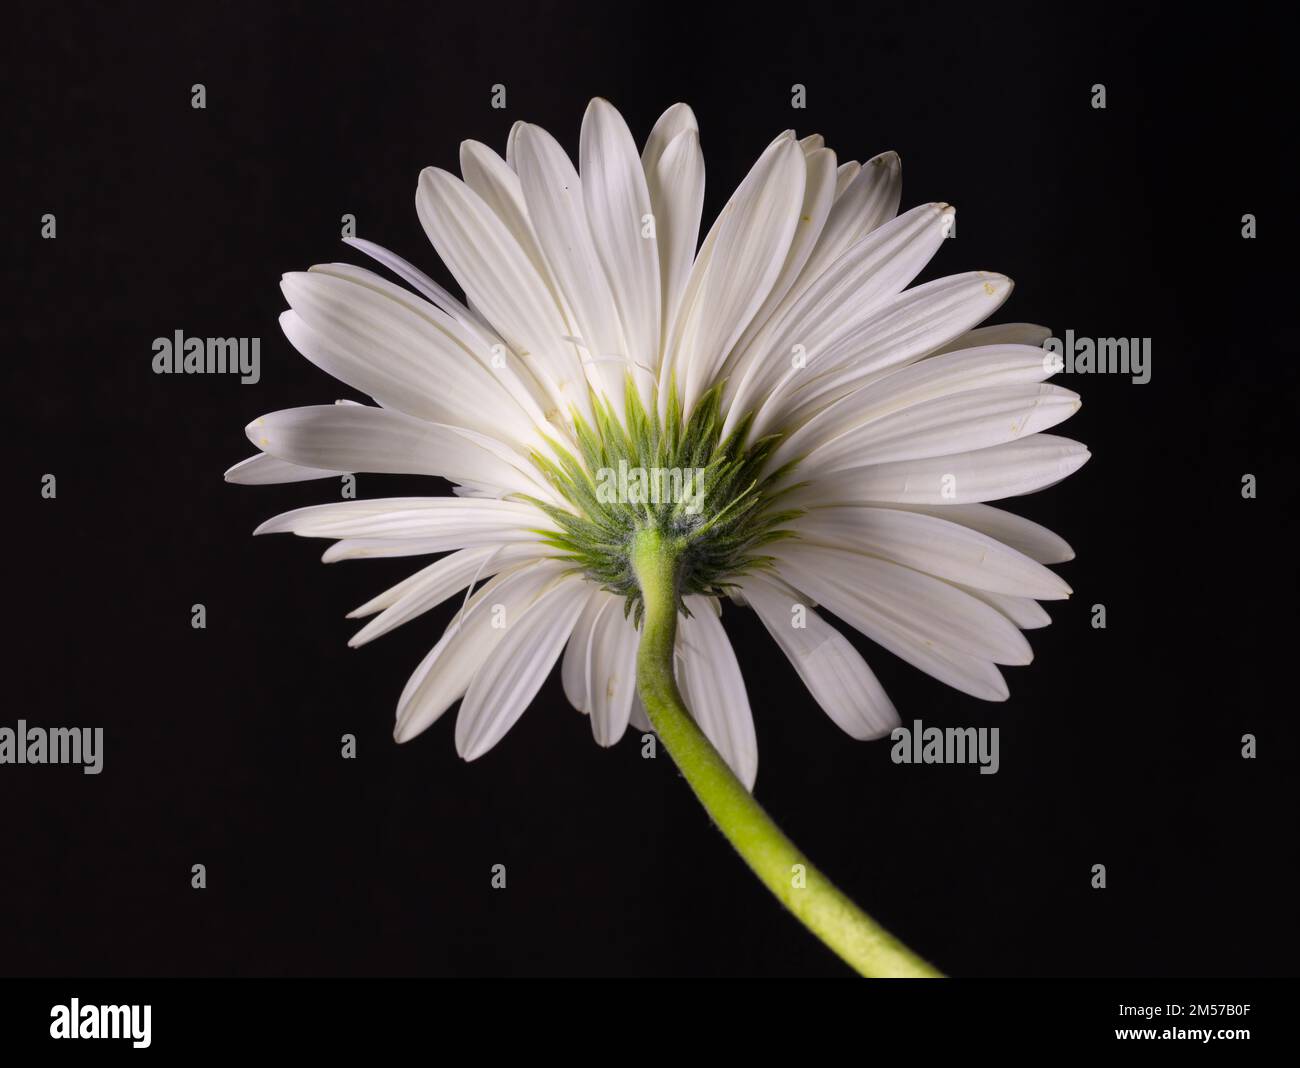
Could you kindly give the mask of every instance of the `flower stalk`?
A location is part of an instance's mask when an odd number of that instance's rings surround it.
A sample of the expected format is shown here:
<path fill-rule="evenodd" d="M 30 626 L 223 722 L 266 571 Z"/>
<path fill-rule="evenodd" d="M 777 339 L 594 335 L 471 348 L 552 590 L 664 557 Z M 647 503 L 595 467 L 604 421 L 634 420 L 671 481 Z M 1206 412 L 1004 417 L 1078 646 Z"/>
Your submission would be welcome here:
<path fill-rule="evenodd" d="M 679 597 L 678 584 L 681 546 L 673 537 L 651 526 L 636 533 L 632 548 L 632 565 L 645 606 L 637 661 L 637 689 L 656 732 L 711 818 L 762 883 L 813 933 L 861 975 L 871 977 L 933 978 L 942 975 L 882 928 L 845 895 L 791 842 L 742 784 L 688 713 L 675 680 L 673 660 Z"/>

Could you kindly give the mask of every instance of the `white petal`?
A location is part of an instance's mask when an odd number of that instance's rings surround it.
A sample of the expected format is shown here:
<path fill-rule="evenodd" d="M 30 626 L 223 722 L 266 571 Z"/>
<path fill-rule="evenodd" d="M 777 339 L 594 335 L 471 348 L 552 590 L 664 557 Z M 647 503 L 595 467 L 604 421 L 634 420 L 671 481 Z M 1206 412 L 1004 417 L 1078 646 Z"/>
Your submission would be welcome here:
<path fill-rule="evenodd" d="M 491 333 L 491 327 L 450 292 L 402 257 L 378 244 L 357 237 L 345 237 L 344 242 L 369 256 L 400 277 L 425 297 L 450 315 L 467 328 L 481 334 Z"/>
<path fill-rule="evenodd" d="M 540 248 L 535 230 L 529 217 L 518 174 L 489 147 L 468 139 L 460 145 L 460 161 L 464 181 L 498 217 L 515 239 L 530 262 L 545 281 L 558 306 L 564 309 L 565 303 L 559 292 Z"/>
<path fill-rule="evenodd" d="M 851 185 L 861 171 L 861 164 L 857 161 L 848 161 L 839 165 L 837 170 L 835 196 L 837 200 Z"/>
<path fill-rule="evenodd" d="M 435 562 L 349 614 L 352 619 L 383 609 L 348 641 L 348 646 L 357 648 L 434 608 L 472 584 L 538 556 L 540 547 L 525 543 L 504 545 L 492 545 L 457 551 Z"/>
<path fill-rule="evenodd" d="M 939 505 L 977 503 L 1035 492 L 1061 481 L 1082 466 L 1091 455 L 1081 443 L 1049 434 L 1038 434 L 987 449 L 947 456 L 874 465 L 841 472 L 822 481 L 793 491 L 789 497 L 789 506 L 806 507 L 822 503 L 885 503 Z"/>
<path fill-rule="evenodd" d="M 318 405 L 284 410 L 263 415 L 245 427 L 249 440 L 269 454 L 305 467 L 354 472 L 424 474 L 496 486 L 500 495 L 521 491 L 550 498 L 550 492 L 528 473 L 529 462 L 511 452 L 505 445 L 465 429 L 428 422 L 386 409 L 356 405 Z"/>
<path fill-rule="evenodd" d="M 675 370 L 684 390 L 684 410 L 689 412 L 701 393 L 707 389 L 731 349 L 768 296 L 783 267 L 798 221 L 804 194 L 806 168 L 802 152 L 793 140 L 779 139 L 766 150 L 720 214 L 695 265 L 673 344 Z"/>
<path fill-rule="evenodd" d="M 691 119 L 691 126 L 683 128 L 656 153 L 652 153 L 653 133 L 643 158 L 656 233 L 662 288 L 660 338 L 660 351 L 657 355 L 656 367 L 662 363 L 663 351 L 673 333 L 695 257 L 704 198 L 705 172 L 698 132 Z"/>
<path fill-rule="evenodd" d="M 1018 629 L 996 610 L 941 580 L 900 565 L 848 551 L 786 541 L 771 546 L 769 550 L 781 569 L 793 566 L 801 576 L 810 572 L 831 577 L 841 592 L 836 601 L 827 600 L 800 583 L 794 583 L 841 615 L 838 605 L 848 605 L 857 614 L 844 617 L 857 627 L 861 618 L 879 617 L 944 649 L 1003 664 L 1022 665 L 1032 661 L 1032 650 Z"/>
<path fill-rule="evenodd" d="M 1039 599 L 1064 599 L 1071 589 L 1061 578 L 1029 557 L 981 533 L 946 519 L 914 512 L 882 508 L 848 506 L 810 510 L 792 523 L 791 528 L 799 533 L 800 542 L 850 550 L 887 559 L 952 582 L 997 593 Z"/>
<path fill-rule="evenodd" d="M 811 451 L 798 465 L 799 478 L 824 477 L 833 472 L 871 464 L 877 465 L 978 451 L 1027 437 L 1052 427 L 1073 415 L 1081 405 L 1077 393 L 1046 384 L 1026 387 L 1004 387 L 975 390 L 929 400 L 854 427 Z"/>
<path fill-rule="evenodd" d="M 998 701 L 1007 699 L 1008 691 L 1000 673 L 990 661 L 958 652 L 929 641 L 919 632 L 903 625 L 846 588 L 841 576 L 829 576 L 818 568 L 783 560 L 778 567 L 779 573 L 793 585 L 802 590 L 883 647 L 924 672 L 954 688 L 983 700 Z"/>
<path fill-rule="evenodd" d="M 616 743 L 626 731 L 636 688 L 636 660 L 639 632 L 624 610 L 624 598 L 601 592 L 604 608 L 594 626 L 590 660 L 588 694 L 592 731 L 597 744 L 607 747 Z"/>
<path fill-rule="evenodd" d="M 595 739 L 601 746 L 611 746 L 621 739 L 629 723 L 636 686 L 636 659 L 639 633 L 631 621 L 623 615 L 621 606 L 615 606 L 604 616 L 604 625 L 598 637 L 596 686 L 593 691 L 592 728 Z"/>
<path fill-rule="evenodd" d="M 995 345 L 1026 345 L 1040 348 L 1045 340 L 1052 335 L 1048 328 L 1033 324 L 1019 323 L 991 325 L 977 328 L 958 337 L 935 353 L 936 356 L 957 350 Z"/>
<path fill-rule="evenodd" d="M 885 304 L 856 330 L 842 335 L 822 350 L 810 353 L 806 368 L 793 368 L 765 403 L 753 428 L 756 435 L 766 433 L 772 425 L 798 425 L 817 411 L 850 392 L 874 373 L 916 361 L 994 312 L 1011 292 L 1012 282 L 1003 276 L 980 271 L 944 278 L 909 289 Z"/>
<path fill-rule="evenodd" d="M 642 156 L 643 166 L 648 176 L 654 169 L 672 141 L 683 132 L 688 131 L 698 132 L 698 122 L 691 108 L 684 103 L 677 103 L 668 108 L 656 122 L 647 140 Z"/>
<path fill-rule="evenodd" d="M 333 477 L 338 477 L 348 472 L 305 467 L 285 461 L 264 452 L 236 464 L 225 472 L 224 478 L 228 483 L 252 485 L 279 484 Z"/>
<path fill-rule="evenodd" d="M 787 297 L 736 364 L 733 373 L 738 378 L 725 434 L 740 415 L 754 409 L 786 377 L 795 387 L 804 376 L 821 374 L 847 339 L 860 339 L 886 307 L 922 270 L 942 243 L 952 208 L 943 204 L 926 204 L 874 230 L 851 247 L 815 279 Z M 795 368 L 794 355 L 802 354 L 808 369 Z"/>
<path fill-rule="evenodd" d="M 633 699 L 629 720 L 629 725 L 635 730 L 643 734 L 653 734 L 654 730 L 638 693 Z"/>
<path fill-rule="evenodd" d="M 1057 564 L 1073 560 L 1076 555 L 1068 542 L 1044 526 L 1010 512 L 984 504 L 940 505 L 926 505 L 914 504 L 901 507 L 946 519 L 974 529 L 1011 547 L 1042 564 Z"/>
<path fill-rule="evenodd" d="M 740 584 L 747 600 L 787 656 L 814 698 L 831 719 L 850 736 L 863 740 L 880 738 L 900 722 L 895 708 L 864 659 L 844 636 L 803 601 L 774 581 L 755 575 L 747 575 Z M 802 626 L 796 626 L 793 611 L 796 605 L 803 605 Z"/>
<path fill-rule="evenodd" d="M 799 286 L 816 278 L 861 238 L 893 219 L 897 213 L 901 197 L 901 163 L 896 153 L 886 152 L 868 161 L 859 168 L 847 188 L 840 190 L 812 253 L 809 258 L 799 281 Z"/>
<path fill-rule="evenodd" d="M 591 417 L 586 388 L 586 376 L 575 348 L 563 340 L 571 331 L 547 284 L 521 248 L 517 239 L 478 195 L 449 173 L 433 167 L 422 172 L 417 197 L 417 212 L 429 238 L 475 308 L 486 317 L 516 355 L 545 386 L 561 414 L 566 414 L 568 405 L 576 404 L 583 416 Z"/>
<path fill-rule="evenodd" d="M 455 379 L 468 376 L 464 387 L 481 391 L 475 402 L 485 407 L 467 412 L 460 410 L 458 419 L 453 420 L 499 436 L 506 436 L 536 446 L 539 426 L 546 434 L 552 432 L 543 411 L 550 395 L 529 369 L 516 360 L 503 359 L 506 349 L 503 339 L 475 313 L 472 321 L 466 322 L 369 271 L 349 264 L 335 263 L 313 265 L 308 276 L 327 275 L 349 281 L 394 302 L 415 317 L 415 327 L 423 332 L 429 323 L 436 329 L 430 336 L 436 350 L 430 355 L 421 344 L 420 356 L 433 362 L 439 373 Z M 388 306 L 380 303 L 377 307 L 387 316 Z M 490 421 L 483 419 L 485 410 L 493 413 Z M 400 321 L 399 328 L 412 324 Z"/>
<path fill-rule="evenodd" d="M 818 148 L 810 152 L 805 148 L 806 173 L 803 199 L 796 228 L 782 270 L 764 302 L 735 346 L 735 353 L 743 352 L 768 321 L 790 291 L 803 269 L 821 232 L 832 205 L 835 185 L 835 154 L 828 149 Z"/>
<path fill-rule="evenodd" d="M 499 534 L 502 540 L 537 540 L 538 534 L 528 532 L 539 528 L 552 529 L 548 518 L 534 506 L 523 503 L 450 497 L 413 497 L 346 501 L 294 509 L 271 518 L 256 528 L 255 534 L 291 532 L 306 537 L 432 539 L 447 535 L 453 538 L 471 534 Z"/>
<path fill-rule="evenodd" d="M 383 559 L 436 554 L 470 547 L 493 546 L 504 543 L 521 542 L 533 543 L 534 556 L 541 555 L 543 547 L 537 534 L 522 530 L 502 531 L 490 528 L 480 529 L 457 529 L 444 534 L 419 537 L 403 537 L 348 538 L 335 542 L 321 555 L 322 562 L 329 563 L 355 559 Z"/>
<path fill-rule="evenodd" d="M 567 575 L 559 578 L 519 614 L 507 614 L 503 637 L 489 652 L 468 688 L 455 724 L 457 752 L 466 760 L 475 760 L 492 748 L 518 720 L 546 679 L 564 647 L 589 596 L 590 585 L 577 576 Z"/>
<path fill-rule="evenodd" d="M 589 379 L 602 386 L 617 412 L 621 413 L 628 352 L 615 309 L 614 297 L 595 246 L 584 205 L 583 184 L 567 155 L 548 132 L 529 123 L 520 130 L 516 143 L 516 162 L 524 198 L 544 256 L 576 319 L 576 327 L 585 348 Z"/>
<path fill-rule="evenodd" d="M 562 684 L 566 697 L 575 709 L 589 715 L 591 708 L 591 696 L 594 686 L 592 679 L 593 647 L 597 624 L 603 612 L 610 606 L 603 592 L 593 587 L 574 627 L 564 653 L 561 670 Z"/>
<path fill-rule="evenodd" d="M 293 346 L 321 369 L 370 396 L 386 407 L 434 422 L 465 425 L 483 432 L 510 432 L 518 438 L 529 434 L 536 416 L 528 417 L 508 391 L 459 340 L 465 330 L 438 309 L 373 275 L 345 265 L 327 265 L 309 272 L 286 273 L 280 285 L 293 310 L 281 314 L 280 325 Z M 367 281 L 340 276 L 347 270 L 365 276 Z M 486 412 L 496 413 L 495 421 L 485 419 Z"/>
<path fill-rule="evenodd" d="M 686 597 L 692 616 L 679 618 L 676 658 L 677 679 L 688 708 L 699 727 L 747 789 L 752 790 L 757 771 L 758 752 L 752 717 L 743 678 L 733 650 L 720 621 L 703 597 Z"/>
<path fill-rule="evenodd" d="M 781 445 L 770 462 L 772 468 L 813 450 L 852 428 L 920 403 L 959 393 L 995 387 L 1032 386 L 1042 382 L 1052 374 L 1041 349 L 1009 345 L 982 347 L 924 359 L 911 365 L 883 372 L 813 416 Z"/>
<path fill-rule="evenodd" d="M 507 138 L 507 142 L 505 158 L 508 166 L 515 169 L 515 149 L 518 133 L 525 124 L 521 120 L 517 120 L 513 123 Z"/>
<path fill-rule="evenodd" d="M 1009 596 L 959 585 L 959 588 L 994 607 L 1009 619 L 1022 630 L 1037 629 L 1051 624 L 1051 618 L 1038 602 L 1029 598 Z"/>
<path fill-rule="evenodd" d="M 591 232 L 617 306 L 630 361 L 645 368 L 648 376 L 658 365 L 661 285 L 656 236 L 643 236 L 644 218 L 653 214 L 645 173 L 630 132 L 620 114 L 606 101 L 597 98 L 591 101 L 583 120 L 580 153 L 583 196 Z"/>
<path fill-rule="evenodd" d="M 553 561 L 542 561 L 499 574 L 480 589 L 450 624 L 440 640 L 411 675 L 399 699 L 394 736 L 398 742 L 406 742 L 426 729 L 454 702 L 464 696 L 476 673 L 507 631 L 493 624 L 501 618 L 512 619 L 522 614 L 544 588 L 555 582 L 562 569 Z"/>

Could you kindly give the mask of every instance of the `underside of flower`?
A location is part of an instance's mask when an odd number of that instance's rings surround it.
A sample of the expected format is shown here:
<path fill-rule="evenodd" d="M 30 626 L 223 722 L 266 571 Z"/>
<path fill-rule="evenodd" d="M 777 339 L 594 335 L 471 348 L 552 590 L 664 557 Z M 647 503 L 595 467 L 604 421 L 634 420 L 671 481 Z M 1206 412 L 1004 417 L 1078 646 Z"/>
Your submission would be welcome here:
<path fill-rule="evenodd" d="M 708 390 L 685 421 L 673 388 L 663 418 L 643 405 L 630 375 L 625 392 L 625 419 L 621 422 L 609 404 L 593 393 L 594 424 L 574 412 L 577 455 L 550 439 L 555 461 L 534 450 L 531 458 L 573 510 L 521 495 L 547 513 L 561 533 L 543 532 L 545 542 L 573 559 L 585 575 L 606 590 L 626 599 L 624 610 L 639 626 L 645 606 L 631 559 L 636 536 L 644 530 L 655 530 L 678 562 L 678 611 L 691 614 L 683 599 L 690 594 L 724 596 L 735 586 L 735 578 L 772 563 L 759 549 L 793 533 L 782 526 L 802 514 L 800 509 L 779 507 L 794 487 L 785 479 L 797 461 L 764 471 L 783 435 L 773 434 L 747 443 L 753 415 L 745 416 L 723 437 L 722 383 Z"/>
<path fill-rule="evenodd" d="M 283 277 L 285 336 L 314 364 L 376 403 L 345 401 L 266 413 L 245 429 L 260 453 L 229 470 L 228 480 L 255 484 L 337 478 L 359 472 L 438 475 L 454 484 L 455 495 L 336 501 L 283 513 L 257 529 L 336 540 L 322 558 L 438 557 L 349 614 L 372 617 L 348 642 L 357 648 L 455 598 L 462 604 L 397 698 L 394 739 L 412 740 L 456 705 L 456 752 L 474 761 L 493 749 L 519 719 L 558 662 L 564 691 L 604 747 L 629 731 L 655 731 L 719 825 L 770 891 L 864 974 L 934 974 L 838 892 L 778 830 L 750 795 L 758 771 L 758 742 L 743 673 L 722 620 L 737 605 L 753 611 L 826 714 L 853 739 L 882 739 L 901 721 L 896 707 L 841 623 L 940 682 L 985 701 L 1008 698 L 1002 668 L 1031 662 L 1027 632 L 1051 622 L 1040 603 L 1069 597 L 1069 585 L 1049 567 L 1074 557 L 1069 544 L 1036 522 L 989 504 L 1059 483 L 1089 458 L 1084 445 L 1046 433 L 1079 409 L 1078 394 L 1045 381 L 1059 370 L 1041 347 L 1051 331 L 1027 322 L 980 326 L 1012 292 L 1009 277 L 977 270 L 912 284 L 953 231 L 954 208 L 938 201 L 900 213 L 900 167 L 895 153 L 845 162 L 818 136 L 785 131 L 768 144 L 701 241 L 704 167 L 697 120 L 684 103 L 667 109 L 641 149 L 609 102 L 593 99 L 583 119 L 578 167 L 546 130 L 517 122 L 501 155 L 474 141 L 461 145 L 461 177 L 433 167 L 421 173 L 415 203 L 421 223 L 464 300 L 394 253 L 357 237 L 347 239 L 411 288 L 350 264 L 324 264 Z M 807 870 L 807 887 L 791 889 L 793 869 Z"/>
<path fill-rule="evenodd" d="M 257 529 L 335 540 L 322 559 L 426 558 L 425 566 L 349 613 L 370 618 L 348 643 L 357 648 L 455 599 L 461 605 L 397 698 L 394 737 L 414 739 L 454 707 L 456 751 L 471 761 L 490 751 L 516 723 L 558 662 L 565 693 L 603 747 L 655 727 L 638 692 L 638 649 L 658 626 L 654 672 L 669 674 L 688 713 L 745 789 L 754 786 L 759 754 L 749 695 L 724 624 L 740 606 L 753 611 L 826 714 L 853 739 L 884 738 L 900 714 L 843 625 L 942 683 L 985 701 L 1008 698 L 1003 670 L 1033 659 L 1026 633 L 1051 622 L 1041 604 L 1069 597 L 1070 586 L 1049 568 L 1074 556 L 1067 542 L 1035 522 L 991 504 L 1059 483 L 1088 459 L 1087 447 L 1047 432 L 1078 410 L 1079 396 L 1047 381 L 1057 370 L 1041 346 L 1051 331 L 1025 322 L 980 326 L 1012 292 L 1009 277 L 976 270 L 913 283 L 952 234 L 953 206 L 935 201 L 900 213 L 901 171 L 894 153 L 846 162 L 819 137 L 782 133 L 769 143 L 707 231 L 701 232 L 705 171 L 697 121 L 685 104 L 664 112 L 640 151 L 618 111 L 598 98 L 583 116 L 578 167 L 546 130 L 518 122 L 501 155 L 474 141 L 461 145 L 461 177 L 429 167 L 416 188 L 416 214 L 464 300 L 396 254 L 356 237 L 347 240 L 406 284 L 343 262 L 285 275 L 282 328 L 296 349 L 363 398 L 265 413 L 245 429 L 260 452 L 227 472 L 231 482 L 264 483 L 328 480 L 360 472 L 438 475 L 455 485 L 455 495 L 342 500 L 282 513 Z"/>

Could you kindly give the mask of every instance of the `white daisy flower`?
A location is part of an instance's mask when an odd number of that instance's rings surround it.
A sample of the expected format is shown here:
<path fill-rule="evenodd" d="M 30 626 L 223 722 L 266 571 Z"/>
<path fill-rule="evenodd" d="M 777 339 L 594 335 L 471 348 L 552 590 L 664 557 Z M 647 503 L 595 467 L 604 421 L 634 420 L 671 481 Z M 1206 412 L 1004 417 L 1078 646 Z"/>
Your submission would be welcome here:
<path fill-rule="evenodd" d="M 1067 543 L 1041 526 L 986 503 L 1051 486 L 1087 461 L 1086 447 L 1046 432 L 1080 407 L 1074 392 L 1044 383 L 1053 370 L 1041 346 L 1049 331 L 1026 323 L 977 328 L 1011 293 L 1009 278 L 976 270 L 909 287 L 952 229 L 953 208 L 929 203 L 901 214 L 898 156 L 841 163 L 819 136 L 772 140 L 698 246 L 705 172 L 695 115 L 680 103 L 661 116 L 640 154 L 619 112 L 597 98 L 583 120 L 578 168 L 546 130 L 517 122 L 502 157 L 476 141 L 461 145 L 461 178 L 434 167 L 421 173 L 415 206 L 432 244 L 466 295 L 463 302 L 403 259 L 362 239 L 349 241 L 411 287 L 339 262 L 284 276 L 283 332 L 309 361 L 376 402 L 329 404 L 268 413 L 246 429 L 261 453 L 229 470 L 230 482 L 274 483 L 370 472 L 440 475 L 456 484 L 455 496 L 346 501 L 285 512 L 258 530 L 335 539 L 324 560 L 446 554 L 351 613 L 371 617 L 349 644 L 360 646 L 469 589 L 459 613 L 407 682 L 397 705 L 396 740 L 416 737 L 458 702 L 456 749 L 471 761 L 494 747 L 523 713 L 560 657 L 565 691 L 603 746 L 654 727 L 724 831 L 772 890 L 851 963 L 868 973 L 932 974 L 814 871 L 817 893 L 791 894 L 789 869 L 804 859 L 749 797 L 758 768 L 758 747 L 741 669 L 721 622 L 724 600 L 755 611 L 826 714 L 854 739 L 881 738 L 899 719 L 867 661 L 815 605 L 940 681 L 985 701 L 1008 696 L 999 666 L 1027 664 L 1033 655 L 1022 632 L 1050 622 L 1038 602 L 1067 597 L 1070 588 L 1046 566 L 1072 558 Z"/>
<path fill-rule="evenodd" d="M 882 737 L 899 719 L 864 657 L 811 606 L 819 604 L 881 646 L 950 686 L 987 701 L 1008 696 L 999 665 L 1028 664 L 1032 652 L 1021 632 L 1050 622 L 1038 601 L 1067 597 L 1070 588 L 1045 566 L 1072 558 L 1067 543 L 1039 525 L 985 503 L 1051 486 L 1087 461 L 1085 446 L 1045 432 L 1080 407 L 1076 394 L 1049 384 L 1041 327 L 1017 324 L 976 329 L 1011 293 L 1007 277 L 974 271 L 907 288 L 950 232 L 953 208 L 930 203 L 901 214 L 898 156 L 840 163 L 821 138 L 782 133 L 766 149 L 696 250 L 705 172 L 695 115 L 680 103 L 661 116 L 640 155 L 619 112 L 597 98 L 582 121 L 579 170 L 546 130 L 517 122 L 503 158 L 476 141 L 461 145 L 461 178 L 431 167 L 420 175 L 416 211 L 431 241 L 468 298 L 464 303 L 401 258 L 366 241 L 351 240 L 420 295 L 359 267 L 332 263 L 284 276 L 283 332 L 308 360 L 377 403 L 320 405 L 268 413 L 246 429 L 261 453 L 227 472 L 229 482 L 275 483 L 370 472 L 440 475 L 457 484 L 456 496 L 348 501 L 288 511 L 257 530 L 337 539 L 324 560 L 449 553 L 351 613 L 372 618 L 349 643 L 358 647 L 482 582 L 411 677 L 398 702 L 396 739 L 409 741 L 459 701 L 456 747 L 466 760 L 486 754 L 520 717 L 562 653 L 564 690 L 605 747 L 649 723 L 635 693 L 637 630 L 643 605 L 630 554 L 634 533 L 649 526 L 682 543 L 676 679 L 701 729 L 748 788 L 757 774 L 757 743 L 742 674 L 720 620 L 723 599 L 753 608 L 826 714 L 855 739 Z"/>

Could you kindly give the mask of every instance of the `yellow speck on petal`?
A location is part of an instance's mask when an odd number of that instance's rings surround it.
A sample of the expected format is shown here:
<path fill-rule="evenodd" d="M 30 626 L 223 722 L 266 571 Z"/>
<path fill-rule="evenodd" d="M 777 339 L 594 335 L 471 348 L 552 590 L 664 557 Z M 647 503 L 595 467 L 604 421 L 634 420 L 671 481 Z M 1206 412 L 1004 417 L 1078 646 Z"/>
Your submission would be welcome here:
<path fill-rule="evenodd" d="M 991 283 L 986 282 L 983 287 L 986 293 L 990 296 L 996 295 L 996 291 L 994 287 Z"/>

